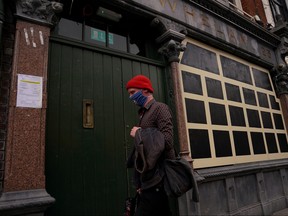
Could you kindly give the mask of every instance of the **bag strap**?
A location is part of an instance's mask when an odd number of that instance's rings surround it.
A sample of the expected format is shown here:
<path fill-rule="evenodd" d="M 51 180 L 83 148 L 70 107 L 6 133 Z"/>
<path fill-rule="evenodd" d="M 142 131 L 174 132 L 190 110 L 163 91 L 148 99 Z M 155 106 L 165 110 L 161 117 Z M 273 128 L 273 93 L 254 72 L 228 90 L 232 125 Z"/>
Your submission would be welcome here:
<path fill-rule="evenodd" d="M 181 158 L 180 154 L 180 150 L 178 153 L 178 151 L 175 147 L 175 145 L 173 145 L 175 156 L 177 158 Z"/>

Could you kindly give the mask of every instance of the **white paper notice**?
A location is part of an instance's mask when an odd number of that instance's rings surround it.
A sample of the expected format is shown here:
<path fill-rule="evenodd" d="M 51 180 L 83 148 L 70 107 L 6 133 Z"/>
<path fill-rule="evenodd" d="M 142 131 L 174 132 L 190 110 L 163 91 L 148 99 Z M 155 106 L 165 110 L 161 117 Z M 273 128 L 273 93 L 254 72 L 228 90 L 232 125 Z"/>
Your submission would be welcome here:
<path fill-rule="evenodd" d="M 42 91 L 43 77 L 35 76 L 30 75 L 18 74 L 18 82 L 17 95 L 17 99 L 16 106 L 19 107 L 40 108 L 42 108 Z"/>

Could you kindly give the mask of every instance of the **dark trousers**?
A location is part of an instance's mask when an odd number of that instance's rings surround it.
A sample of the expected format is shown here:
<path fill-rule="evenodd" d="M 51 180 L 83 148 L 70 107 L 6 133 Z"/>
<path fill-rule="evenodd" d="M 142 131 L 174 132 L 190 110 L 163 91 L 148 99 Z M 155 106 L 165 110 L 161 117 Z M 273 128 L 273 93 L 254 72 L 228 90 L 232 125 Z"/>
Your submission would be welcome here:
<path fill-rule="evenodd" d="M 137 210 L 136 211 L 135 216 L 161 216 L 161 215 L 165 216 L 169 216 L 171 215 L 168 198 L 166 194 L 162 185 L 159 185 L 142 191 L 138 198 Z"/>

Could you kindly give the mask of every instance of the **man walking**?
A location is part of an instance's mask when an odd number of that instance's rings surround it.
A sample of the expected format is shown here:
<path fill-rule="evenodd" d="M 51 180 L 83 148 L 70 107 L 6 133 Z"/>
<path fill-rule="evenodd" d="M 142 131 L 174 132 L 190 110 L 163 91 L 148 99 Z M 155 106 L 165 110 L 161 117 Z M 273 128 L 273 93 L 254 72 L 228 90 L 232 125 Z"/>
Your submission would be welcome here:
<path fill-rule="evenodd" d="M 134 103 L 140 107 L 138 112 L 139 116 L 139 124 L 132 127 L 130 134 L 135 140 L 136 143 L 143 144 L 145 150 L 146 156 L 144 159 L 144 164 L 145 166 L 147 161 L 147 168 L 140 170 L 136 168 L 135 173 L 134 181 L 139 197 L 135 216 L 148 216 L 171 215 L 168 198 L 164 190 L 163 179 L 164 172 L 160 169 L 164 159 L 175 159 L 175 154 L 173 144 L 173 126 L 171 110 L 166 104 L 156 101 L 153 96 L 154 89 L 153 89 L 152 84 L 148 77 L 141 75 L 137 75 L 127 82 L 126 87 L 130 97 L 129 97 Z M 147 143 L 143 142 L 143 140 L 149 140 L 145 137 L 148 134 L 156 142 L 160 142 L 158 147 L 155 149 L 155 145 L 152 153 L 153 157 L 158 154 L 154 153 L 159 151 L 159 157 L 150 159 L 149 156 L 149 149 L 151 149 L 151 142 Z M 135 159 L 136 161 L 135 154 L 144 156 L 143 152 L 137 152 L 137 148 L 128 160 L 127 165 L 129 167 L 135 166 Z M 163 137 L 163 149 L 160 148 L 161 144 L 161 139 L 157 139 Z M 155 129 L 158 131 L 155 133 Z M 156 138 L 152 136 L 157 136 Z"/>

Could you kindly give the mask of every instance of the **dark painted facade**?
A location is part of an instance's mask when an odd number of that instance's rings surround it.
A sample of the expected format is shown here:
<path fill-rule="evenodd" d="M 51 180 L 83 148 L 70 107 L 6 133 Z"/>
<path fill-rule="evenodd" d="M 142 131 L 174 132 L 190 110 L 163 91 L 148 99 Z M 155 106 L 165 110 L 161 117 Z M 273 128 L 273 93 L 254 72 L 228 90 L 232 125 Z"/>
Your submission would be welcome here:
<path fill-rule="evenodd" d="M 229 7 L 229 1 L 187 0 L 77 1 L 4 1 L 0 3 L 1 39 L 0 106 L 0 215 L 42 215 L 122 215 L 125 197 L 134 195 L 134 189 L 131 183 L 131 173 L 125 169 L 125 160 L 133 143 L 127 135 L 130 127 L 137 122 L 136 111 L 127 100 L 125 84 L 133 75 L 141 73 L 149 76 L 156 87 L 155 95 L 158 100 L 168 103 L 173 111 L 175 120 L 175 144 L 183 157 L 190 161 L 198 175 L 200 203 L 193 202 L 190 191 L 177 200 L 171 199 L 172 212 L 176 215 L 270 215 L 287 207 L 288 148 L 287 135 L 288 120 L 287 93 L 287 24 L 280 10 L 274 10 L 275 26 L 270 30 Z M 22 75 L 29 75 L 25 83 L 38 84 L 28 79 L 41 78 L 41 93 L 33 96 L 41 96 L 41 107 L 19 102 L 21 95 L 19 91 Z M 255 8 L 265 24 L 263 7 L 258 5 L 262 1 L 256 1 Z M 243 10 L 252 10 L 247 1 L 243 1 Z"/>

